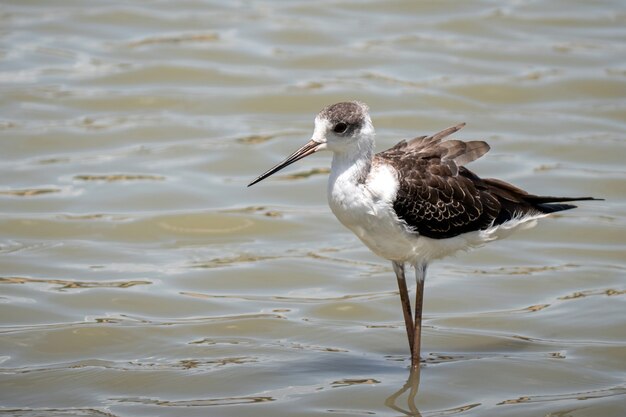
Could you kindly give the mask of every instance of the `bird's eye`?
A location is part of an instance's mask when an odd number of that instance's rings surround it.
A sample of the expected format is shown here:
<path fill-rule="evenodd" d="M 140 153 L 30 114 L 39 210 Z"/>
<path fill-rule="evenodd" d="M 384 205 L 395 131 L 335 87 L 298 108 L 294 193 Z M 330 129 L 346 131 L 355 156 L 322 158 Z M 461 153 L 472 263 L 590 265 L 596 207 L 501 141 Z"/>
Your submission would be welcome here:
<path fill-rule="evenodd" d="M 333 131 L 340 134 L 346 132 L 348 126 L 346 123 L 340 122 L 334 126 Z"/>

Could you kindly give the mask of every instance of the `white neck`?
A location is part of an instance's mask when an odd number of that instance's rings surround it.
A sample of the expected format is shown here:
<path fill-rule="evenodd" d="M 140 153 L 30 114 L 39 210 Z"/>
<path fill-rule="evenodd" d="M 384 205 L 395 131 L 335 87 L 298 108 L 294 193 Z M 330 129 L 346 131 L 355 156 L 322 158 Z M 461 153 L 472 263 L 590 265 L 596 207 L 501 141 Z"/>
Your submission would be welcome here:
<path fill-rule="evenodd" d="M 334 152 L 331 167 L 330 181 L 333 182 L 339 179 L 355 184 L 364 182 L 371 168 L 374 151 L 374 142 L 373 137 L 365 139 L 360 139 L 351 149 L 347 149 Z"/>
<path fill-rule="evenodd" d="M 372 155 L 359 155 L 343 153 L 334 153 L 332 161 L 330 177 L 334 180 L 341 178 L 342 180 L 357 183 L 363 182 L 369 173 L 371 167 Z"/>

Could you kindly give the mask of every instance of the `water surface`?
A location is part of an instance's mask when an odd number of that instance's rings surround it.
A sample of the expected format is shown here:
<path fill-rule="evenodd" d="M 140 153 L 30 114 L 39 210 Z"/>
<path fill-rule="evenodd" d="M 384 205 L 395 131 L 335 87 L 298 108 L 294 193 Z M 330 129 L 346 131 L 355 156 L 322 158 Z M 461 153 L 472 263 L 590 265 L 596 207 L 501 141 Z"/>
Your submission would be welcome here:
<path fill-rule="evenodd" d="M 622 416 L 626 407 L 625 233 L 626 14 L 621 1 L 445 1 L 325 2 L 115 1 L 87 3 L 68 1 L 3 1 L 0 17 L 0 414 L 26 416 L 314 416 L 318 415 L 529 416 Z M 248 190 L 245 184 L 310 138 L 314 114 L 329 103 L 357 98 L 370 104 L 380 150 L 400 139 L 430 133 L 464 121 L 468 124 L 457 137 L 488 140 L 493 150 L 470 167 L 481 175 L 503 178 L 534 193 L 602 197 L 605 202 L 585 202 L 507 240 L 432 265 L 426 285 L 423 367 L 418 395 L 408 402 L 409 391 L 387 401 L 407 383 L 410 361 L 392 266 L 368 252 L 329 212 L 325 190 L 330 155 L 315 155 Z"/>

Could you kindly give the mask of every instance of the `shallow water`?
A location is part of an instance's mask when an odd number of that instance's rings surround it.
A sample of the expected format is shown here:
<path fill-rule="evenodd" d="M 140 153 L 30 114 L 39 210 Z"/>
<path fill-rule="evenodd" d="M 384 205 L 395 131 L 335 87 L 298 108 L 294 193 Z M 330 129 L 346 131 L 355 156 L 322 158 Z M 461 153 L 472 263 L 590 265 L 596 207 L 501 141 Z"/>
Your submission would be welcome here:
<path fill-rule="evenodd" d="M 621 1 L 311 2 L 217 2 L 192 0 L 177 2 L 4 1 L 0 7 L 0 414 L 26 416 L 299 416 L 330 415 L 517 416 L 622 416 L 626 407 L 625 243 L 626 14 Z M 593 195 L 607 201 L 581 203 L 579 209 L 541 221 L 540 226 L 479 250 L 431 265 L 426 287 L 423 351 L 426 360 L 416 398 L 388 398 L 407 384 L 409 360 L 399 300 L 391 265 L 369 253 L 332 215 L 326 204 L 325 187 L 330 155 L 314 156 L 248 190 L 244 185 L 309 139 L 314 115 L 325 104 L 357 98 L 370 104 L 381 150 L 398 140 L 468 121 L 458 138 L 487 140 L 493 150 L 470 167 L 481 175 L 499 177 L 538 194 Z"/>

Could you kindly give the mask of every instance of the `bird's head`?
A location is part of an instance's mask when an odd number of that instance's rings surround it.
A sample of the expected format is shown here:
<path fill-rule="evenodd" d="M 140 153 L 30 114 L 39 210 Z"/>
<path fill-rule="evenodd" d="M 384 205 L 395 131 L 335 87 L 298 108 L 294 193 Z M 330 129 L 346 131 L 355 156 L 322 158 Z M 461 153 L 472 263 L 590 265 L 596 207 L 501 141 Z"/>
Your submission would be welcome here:
<path fill-rule="evenodd" d="M 346 152 L 356 153 L 360 147 L 366 146 L 370 146 L 373 141 L 374 133 L 374 129 L 368 111 L 368 106 L 362 102 L 353 101 L 351 102 L 341 102 L 326 107 L 317 115 L 312 140 L 321 143 L 325 143 L 328 150 L 339 153 Z"/>
<path fill-rule="evenodd" d="M 364 103 L 356 101 L 350 102 L 341 102 L 326 107 L 318 113 L 315 119 L 314 131 L 311 139 L 304 145 L 283 161 L 258 177 L 247 186 L 250 186 L 268 177 L 276 172 L 297 161 L 318 151 L 329 150 L 335 153 L 348 153 L 358 155 L 366 153 L 371 153 L 373 149 L 375 132 L 368 111 L 368 106 Z"/>

